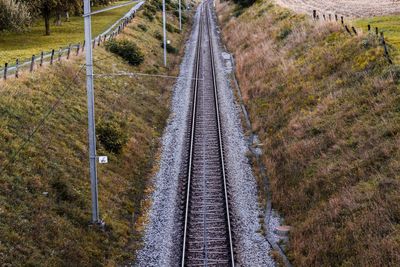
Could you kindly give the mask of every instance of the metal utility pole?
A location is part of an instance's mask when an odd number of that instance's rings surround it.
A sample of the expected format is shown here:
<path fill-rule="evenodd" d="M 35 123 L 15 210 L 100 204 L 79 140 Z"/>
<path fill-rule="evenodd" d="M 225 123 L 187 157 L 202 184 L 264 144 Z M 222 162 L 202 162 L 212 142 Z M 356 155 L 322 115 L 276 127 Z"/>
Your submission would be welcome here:
<path fill-rule="evenodd" d="M 181 4 L 181 0 L 179 0 L 179 30 L 182 31 L 182 13 Z"/>
<path fill-rule="evenodd" d="M 92 223 L 96 224 L 100 222 L 99 216 L 98 197 L 97 167 L 96 164 L 96 145 L 95 122 L 94 97 L 93 70 L 92 40 L 91 25 L 91 15 L 90 0 L 84 0 L 84 15 L 85 13 L 84 21 L 85 33 L 86 67 L 87 94 L 88 116 L 88 128 L 89 150 L 89 158 L 90 176 L 91 184 L 92 206 Z"/>
<path fill-rule="evenodd" d="M 163 38 L 164 56 L 164 65 L 166 68 L 167 64 L 167 50 L 166 45 L 167 45 L 166 28 L 166 13 L 165 0 L 163 0 Z"/>

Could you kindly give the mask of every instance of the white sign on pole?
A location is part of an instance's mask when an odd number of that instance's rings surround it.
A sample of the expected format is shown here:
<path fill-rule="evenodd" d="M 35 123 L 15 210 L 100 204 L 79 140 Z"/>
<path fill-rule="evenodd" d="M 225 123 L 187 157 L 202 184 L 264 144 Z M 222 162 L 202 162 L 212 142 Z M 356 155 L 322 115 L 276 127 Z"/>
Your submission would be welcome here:
<path fill-rule="evenodd" d="M 108 163 L 108 157 L 106 156 L 99 156 L 99 162 L 100 164 L 104 164 Z"/>

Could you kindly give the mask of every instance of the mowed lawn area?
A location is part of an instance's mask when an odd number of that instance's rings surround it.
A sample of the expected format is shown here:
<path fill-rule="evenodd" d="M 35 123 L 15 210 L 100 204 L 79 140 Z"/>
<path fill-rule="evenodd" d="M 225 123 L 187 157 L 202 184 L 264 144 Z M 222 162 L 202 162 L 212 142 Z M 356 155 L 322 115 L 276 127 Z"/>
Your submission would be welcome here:
<path fill-rule="evenodd" d="M 365 32 L 369 23 L 375 32 L 375 27 L 378 27 L 380 31 L 384 32 L 385 39 L 393 49 L 391 52 L 392 56 L 397 64 L 400 64 L 400 15 L 396 16 L 382 16 L 362 19 L 355 21 L 355 26 L 362 28 Z"/>
<path fill-rule="evenodd" d="M 33 55 L 39 55 L 41 51 L 48 51 L 52 49 L 58 49 L 62 46 L 66 46 L 71 43 L 75 44 L 84 40 L 84 21 L 82 16 L 72 16 L 69 22 L 65 22 L 64 18 L 61 26 L 55 26 L 52 18 L 51 23 L 51 36 L 44 36 L 45 30 L 43 19 L 40 19 L 24 33 L 0 33 L 0 69 L 7 62 L 10 64 L 15 64 L 16 59 L 24 60 L 29 58 Z M 103 32 L 132 8 L 132 7 L 138 3 L 136 2 L 129 5 L 109 11 L 103 13 L 97 14 L 92 17 L 92 34 L 95 36 Z M 113 5 L 116 5 L 124 3 L 129 1 L 114 2 Z M 104 7 L 96 7 L 91 10 L 97 10 Z"/>

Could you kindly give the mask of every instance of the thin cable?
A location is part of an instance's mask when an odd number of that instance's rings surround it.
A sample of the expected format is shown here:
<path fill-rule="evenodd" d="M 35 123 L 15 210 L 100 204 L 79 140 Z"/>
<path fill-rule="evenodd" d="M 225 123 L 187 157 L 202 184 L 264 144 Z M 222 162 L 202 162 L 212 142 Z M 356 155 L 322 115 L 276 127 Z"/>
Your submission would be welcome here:
<path fill-rule="evenodd" d="M 88 14 L 84 14 L 81 16 L 85 17 L 90 16 L 101 13 L 115 9 L 129 5 L 140 1 L 136 0 L 132 0 L 134 1 L 129 1 L 129 2 L 114 6 L 109 7 L 96 11 L 92 12 Z"/>
<path fill-rule="evenodd" d="M 109 74 L 94 74 L 95 77 L 105 77 L 124 76 L 130 76 L 128 77 L 136 76 L 140 76 L 155 77 L 168 78 L 173 79 L 177 79 L 181 77 L 177 76 L 173 76 L 160 74 L 156 74 L 138 73 L 111 73 Z M 203 80 L 201 79 L 191 78 L 193 79 L 191 80 Z"/>

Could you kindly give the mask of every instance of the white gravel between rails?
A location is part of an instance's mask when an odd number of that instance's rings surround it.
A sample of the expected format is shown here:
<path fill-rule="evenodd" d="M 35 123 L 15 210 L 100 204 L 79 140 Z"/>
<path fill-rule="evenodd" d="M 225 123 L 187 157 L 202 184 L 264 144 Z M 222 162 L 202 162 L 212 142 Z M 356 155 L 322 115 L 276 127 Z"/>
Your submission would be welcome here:
<path fill-rule="evenodd" d="M 224 152 L 229 183 L 230 199 L 230 208 L 233 214 L 235 223 L 234 227 L 236 240 L 236 244 L 237 262 L 239 266 L 276 266 L 270 254 L 271 249 L 265 238 L 259 231 L 261 227 L 259 219 L 263 214 L 259 206 L 257 194 L 257 187 L 255 178 L 252 173 L 248 158 L 245 156 L 248 152 L 248 148 L 242 128 L 240 117 L 240 106 L 236 104 L 232 89 L 230 85 L 229 73 L 230 69 L 224 66 L 223 51 L 219 33 L 216 29 L 215 15 L 213 11 L 211 22 L 212 28 L 215 64 L 217 75 L 218 90 L 222 128 L 224 137 Z"/>
<path fill-rule="evenodd" d="M 171 107 L 171 115 L 167 126 L 163 135 L 162 144 L 162 153 L 159 165 L 159 171 L 154 178 L 154 185 L 155 189 L 152 198 L 152 205 L 149 214 L 149 223 L 146 228 L 144 239 L 144 247 L 139 251 L 135 266 L 176 266 L 180 256 L 173 252 L 174 244 L 180 240 L 176 240 L 177 232 L 175 222 L 175 216 L 179 210 L 176 206 L 176 199 L 178 191 L 178 179 L 181 163 L 184 137 L 187 130 L 186 121 L 190 106 L 192 77 L 193 73 L 193 65 L 196 49 L 199 15 L 199 11 L 197 11 L 192 33 L 186 45 L 185 55 L 180 67 L 180 73 L 176 85 L 175 83 Z"/>

